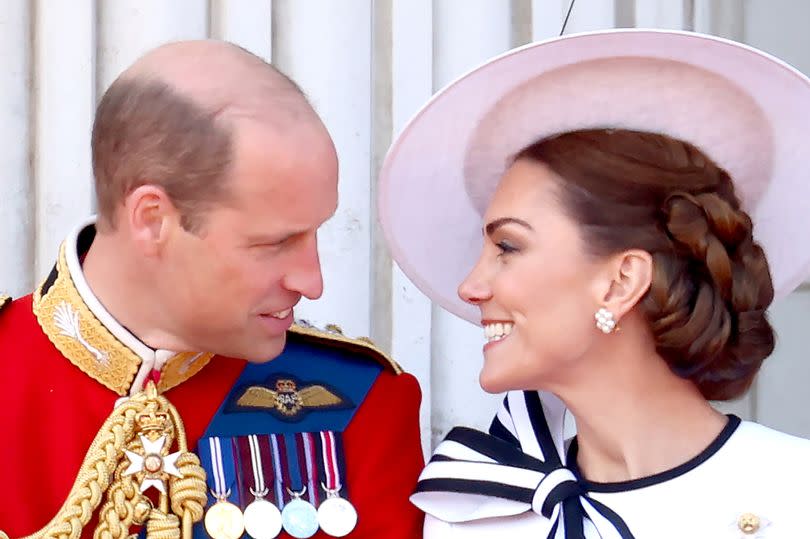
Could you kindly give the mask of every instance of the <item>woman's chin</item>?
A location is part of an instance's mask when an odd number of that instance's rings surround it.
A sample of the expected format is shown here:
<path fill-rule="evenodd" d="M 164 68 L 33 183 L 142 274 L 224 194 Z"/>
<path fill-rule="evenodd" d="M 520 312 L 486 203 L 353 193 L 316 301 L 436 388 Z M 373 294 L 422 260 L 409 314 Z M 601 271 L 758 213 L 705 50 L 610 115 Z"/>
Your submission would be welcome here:
<path fill-rule="evenodd" d="M 479 375 L 479 385 L 485 392 L 493 394 L 503 393 L 510 390 L 515 389 L 502 374 L 493 372 L 485 366 L 481 371 Z"/>

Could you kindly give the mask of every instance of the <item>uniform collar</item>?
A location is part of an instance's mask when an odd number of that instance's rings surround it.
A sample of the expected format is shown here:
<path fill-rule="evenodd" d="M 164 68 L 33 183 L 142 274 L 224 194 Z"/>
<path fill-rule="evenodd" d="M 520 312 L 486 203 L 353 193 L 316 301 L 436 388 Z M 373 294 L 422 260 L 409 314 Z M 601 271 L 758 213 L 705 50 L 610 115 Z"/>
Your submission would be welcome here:
<path fill-rule="evenodd" d="M 158 379 L 158 390 L 162 392 L 180 384 L 201 370 L 215 354 L 195 352 L 179 352 L 150 348 L 117 321 L 94 295 L 83 275 L 80 259 L 88 250 L 96 233 L 95 218 L 91 218 L 75 229 L 61 246 L 56 264 L 48 277 L 34 293 L 34 312 L 43 331 L 62 354 L 87 375 L 122 396 L 140 391 L 151 374 Z"/>

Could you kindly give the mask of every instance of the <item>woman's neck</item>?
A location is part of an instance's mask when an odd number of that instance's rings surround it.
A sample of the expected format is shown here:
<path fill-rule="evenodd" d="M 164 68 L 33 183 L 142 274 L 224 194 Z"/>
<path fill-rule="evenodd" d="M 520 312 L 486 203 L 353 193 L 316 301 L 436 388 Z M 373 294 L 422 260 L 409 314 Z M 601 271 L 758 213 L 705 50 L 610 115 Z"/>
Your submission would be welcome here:
<path fill-rule="evenodd" d="M 577 425 L 578 465 L 585 478 L 598 482 L 618 482 L 645 477 L 671 469 L 695 457 L 708 447 L 726 425 L 727 418 L 712 408 L 693 383 L 674 374 L 651 346 L 644 346 L 618 336 L 609 344 L 610 349 L 601 351 L 598 357 L 580 362 L 583 367 L 570 378 L 571 382 L 552 389 L 566 404 L 575 417 Z"/>

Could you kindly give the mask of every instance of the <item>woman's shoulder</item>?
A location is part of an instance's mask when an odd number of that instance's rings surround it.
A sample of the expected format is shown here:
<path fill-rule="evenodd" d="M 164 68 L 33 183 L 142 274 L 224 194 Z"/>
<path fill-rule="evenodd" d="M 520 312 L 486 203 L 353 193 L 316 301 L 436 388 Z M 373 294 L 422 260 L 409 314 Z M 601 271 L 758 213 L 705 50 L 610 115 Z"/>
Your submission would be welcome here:
<path fill-rule="evenodd" d="M 785 455 L 792 454 L 805 458 L 810 457 L 810 440 L 789 434 L 752 421 L 742 421 L 735 436 L 743 447 L 749 451 L 760 451 L 777 452 Z"/>
<path fill-rule="evenodd" d="M 757 477 L 766 482 L 775 481 L 780 483 L 786 475 L 795 478 L 794 484 L 802 484 L 804 489 L 810 481 L 810 440 L 782 432 L 758 423 L 743 420 L 735 433 L 729 441 L 726 453 L 726 464 L 737 470 L 748 470 L 748 480 L 753 480 Z"/>

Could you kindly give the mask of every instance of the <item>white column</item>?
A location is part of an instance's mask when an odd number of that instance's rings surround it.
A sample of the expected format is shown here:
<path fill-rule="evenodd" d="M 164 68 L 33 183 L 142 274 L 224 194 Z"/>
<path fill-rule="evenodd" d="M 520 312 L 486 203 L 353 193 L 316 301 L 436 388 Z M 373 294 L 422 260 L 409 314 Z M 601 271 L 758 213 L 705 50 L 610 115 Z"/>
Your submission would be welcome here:
<path fill-rule="evenodd" d="M 484 341 L 483 330 L 434 306 L 433 311 L 432 344 L 432 439 L 434 447 L 454 425 L 463 424 L 483 428 L 487 426 L 496 412 L 500 397 L 488 395 L 478 386 L 478 375 L 483 364 L 482 347 Z M 508 3 L 488 0 L 438 0 L 434 5 L 434 87 L 438 89 L 485 60 L 509 49 L 511 41 L 511 16 Z"/>
<path fill-rule="evenodd" d="M 539 41 L 551 38 L 560 34 L 562 26 L 570 1 L 571 0 L 532 0 L 532 35 L 533 41 Z M 570 31 L 566 28 L 566 32 Z"/>
<path fill-rule="evenodd" d="M 208 36 L 209 16 L 207 0 L 106 0 L 99 2 L 99 23 L 98 72 L 97 88 L 99 97 L 118 75 L 146 51 L 167 42 L 189 39 L 203 39 Z"/>
<path fill-rule="evenodd" d="M 211 0 L 211 37 L 228 41 L 236 44 L 256 54 L 269 62 L 271 58 L 271 22 L 272 0 Z"/>
<path fill-rule="evenodd" d="M 740 41 L 744 39 L 745 24 L 743 0 L 694 0 L 694 30 Z M 771 10 L 775 3 L 770 2 Z M 772 18 L 767 24 L 773 24 Z"/>
<path fill-rule="evenodd" d="M 34 168 L 36 180 L 36 275 L 41 278 L 51 270 L 58 252 L 58 247 L 68 232 L 93 211 L 93 186 L 90 153 L 90 141 L 95 101 L 94 89 L 95 75 L 95 0 L 76 0 L 69 3 L 38 0 L 36 6 L 36 52 L 34 63 L 36 86 L 35 101 L 36 107 Z"/>
<path fill-rule="evenodd" d="M 635 0 L 635 5 L 636 27 L 653 28 L 684 29 L 693 22 L 685 18 L 690 14 L 686 13 L 685 4 L 683 0 Z"/>
<path fill-rule="evenodd" d="M 431 0 L 410 0 L 406 3 L 393 0 L 391 16 L 391 117 L 393 133 L 399 133 L 409 119 L 432 96 L 433 42 L 433 17 Z M 410 372 L 419 379 L 423 397 L 420 415 L 423 450 L 427 456 L 431 449 L 431 306 L 430 302 L 407 278 L 394 263 L 391 267 L 391 309 L 392 323 L 391 348 L 393 356 Z"/>
<path fill-rule="evenodd" d="M 574 5 L 564 34 L 571 34 L 579 32 L 613 28 L 616 23 L 616 8 L 614 0 L 577 0 Z M 563 1 L 565 13 L 567 12 L 570 1 Z"/>
<path fill-rule="evenodd" d="M 775 55 L 799 69 L 806 74 L 810 74 L 810 33 L 807 29 L 810 18 L 810 3 L 805 0 L 748 0 L 742 8 L 745 29 L 744 34 L 745 42 Z"/>
<path fill-rule="evenodd" d="M 370 329 L 371 237 L 370 233 L 371 111 L 371 3 L 365 0 L 346 0 L 339 2 L 328 0 L 285 0 L 273 2 L 274 27 L 273 46 L 274 64 L 300 85 L 325 123 L 335 142 L 340 161 L 339 208 L 335 216 L 320 230 L 319 244 L 324 273 L 324 295 L 318 302 L 303 301 L 297 315 L 321 325 L 332 322 L 337 323 L 349 335 L 369 335 Z"/>
<path fill-rule="evenodd" d="M 33 231 L 30 198 L 32 196 L 29 165 L 30 137 L 29 79 L 31 58 L 30 13 L 28 0 L 6 0 L 0 11 L 0 117 L 4 118 L 4 127 L 0 132 L 0 168 L 2 172 L 0 184 L 0 294 L 6 293 L 18 296 L 27 293 L 34 286 L 33 263 Z"/>
<path fill-rule="evenodd" d="M 565 30 L 565 35 L 584 31 L 613 28 L 615 24 L 616 6 L 614 0 L 577 0 L 573 6 Z M 565 19 L 571 5 L 571 0 L 532 0 L 532 35 L 534 41 L 545 40 L 559 35 Z"/>

